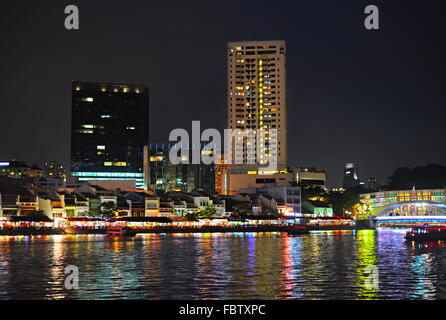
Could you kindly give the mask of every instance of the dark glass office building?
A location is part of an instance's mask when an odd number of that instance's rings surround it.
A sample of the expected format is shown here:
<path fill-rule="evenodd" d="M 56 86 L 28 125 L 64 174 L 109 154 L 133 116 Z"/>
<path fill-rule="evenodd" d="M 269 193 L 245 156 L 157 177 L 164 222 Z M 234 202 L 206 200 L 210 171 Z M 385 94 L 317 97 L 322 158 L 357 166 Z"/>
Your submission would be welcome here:
<path fill-rule="evenodd" d="M 345 189 L 350 189 L 355 187 L 359 185 L 360 181 L 358 175 L 358 168 L 355 163 L 346 163 L 344 171 L 344 175 L 342 187 Z"/>
<path fill-rule="evenodd" d="M 172 191 L 178 191 L 189 192 L 195 189 L 201 189 L 206 192 L 211 194 L 215 194 L 215 164 L 179 164 L 175 165 L 170 162 L 169 157 L 170 149 L 175 146 L 169 143 L 165 144 L 149 144 L 149 185 L 154 190 L 162 190 L 167 192 Z M 189 158 L 192 158 L 192 148 L 188 145 L 184 147 L 188 150 Z M 201 150 L 207 144 L 201 144 L 199 146 Z"/>
<path fill-rule="evenodd" d="M 119 84 L 97 83 L 73 81 L 72 86 L 72 116 L 71 139 L 71 175 L 77 177 L 80 181 L 95 180 L 136 180 L 136 188 L 145 189 L 144 183 L 143 154 L 144 146 L 148 145 L 148 113 L 149 103 L 148 90 L 145 86 L 130 84 Z"/>

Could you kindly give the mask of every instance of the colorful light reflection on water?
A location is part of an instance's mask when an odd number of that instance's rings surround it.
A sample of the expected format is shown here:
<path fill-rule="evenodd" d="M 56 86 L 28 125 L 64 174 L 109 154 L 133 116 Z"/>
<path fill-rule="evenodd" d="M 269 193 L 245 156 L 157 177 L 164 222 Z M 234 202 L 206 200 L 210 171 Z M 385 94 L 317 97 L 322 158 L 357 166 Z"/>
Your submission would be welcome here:
<path fill-rule="evenodd" d="M 0 236 L 0 299 L 113 299 L 117 298 L 140 299 L 442 299 L 446 297 L 446 242 L 438 242 L 420 245 L 404 243 L 404 232 L 385 229 L 356 231 L 321 231 L 299 236 L 291 236 L 279 233 L 236 233 L 144 234 L 131 238 L 109 238 L 103 235 Z M 80 273 L 79 290 L 68 290 L 64 288 L 65 275 L 64 270 L 67 265 L 77 265 Z M 373 288 L 367 287 L 367 267 L 376 266 L 379 272 L 378 286 Z"/>

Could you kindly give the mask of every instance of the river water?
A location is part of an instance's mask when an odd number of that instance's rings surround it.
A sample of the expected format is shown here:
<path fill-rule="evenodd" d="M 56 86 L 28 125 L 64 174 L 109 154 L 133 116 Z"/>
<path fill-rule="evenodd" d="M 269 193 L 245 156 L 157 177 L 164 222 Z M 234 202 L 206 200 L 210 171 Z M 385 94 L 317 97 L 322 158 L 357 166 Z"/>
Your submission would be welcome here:
<path fill-rule="evenodd" d="M 377 230 L 345 231 L 313 231 L 306 235 L 294 236 L 278 233 L 174 234 L 140 234 L 133 238 L 109 238 L 103 235 L 8 236 L 0 236 L 0 299 L 268 299 L 446 299 L 446 243 L 442 242 L 419 245 L 405 243 L 403 230 Z M 77 266 L 79 273 L 79 287 L 71 290 L 65 288 L 65 268 L 69 265 Z"/>

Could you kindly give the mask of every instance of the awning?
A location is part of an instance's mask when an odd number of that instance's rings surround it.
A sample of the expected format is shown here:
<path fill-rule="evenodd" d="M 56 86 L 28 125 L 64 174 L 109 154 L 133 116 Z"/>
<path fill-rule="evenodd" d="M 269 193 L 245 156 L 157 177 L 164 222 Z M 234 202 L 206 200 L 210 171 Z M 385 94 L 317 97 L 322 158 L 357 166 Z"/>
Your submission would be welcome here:
<path fill-rule="evenodd" d="M 243 218 L 250 220 L 274 220 L 281 219 L 282 217 L 282 216 L 264 215 L 247 215 Z"/>
<path fill-rule="evenodd" d="M 331 217 L 325 216 L 309 216 L 311 217 L 306 217 L 313 220 L 355 220 L 351 217 L 347 216 L 335 216 Z"/>
<path fill-rule="evenodd" d="M 110 220 L 112 221 L 117 221 L 136 222 L 149 222 L 168 223 L 172 223 L 172 220 L 166 217 L 123 217 L 114 219 Z"/>
<path fill-rule="evenodd" d="M 75 222 L 84 221 L 104 221 L 104 219 L 96 218 L 89 218 L 83 217 L 80 217 L 76 218 L 67 218 L 67 220 Z"/>
<path fill-rule="evenodd" d="M 17 222 L 52 222 L 53 220 L 48 217 L 44 215 L 38 216 L 12 216 L 10 217 L 10 221 Z"/>
<path fill-rule="evenodd" d="M 237 221 L 256 220 L 273 220 L 284 219 L 284 217 L 282 216 L 262 215 L 232 215 L 227 218 L 230 221 Z"/>

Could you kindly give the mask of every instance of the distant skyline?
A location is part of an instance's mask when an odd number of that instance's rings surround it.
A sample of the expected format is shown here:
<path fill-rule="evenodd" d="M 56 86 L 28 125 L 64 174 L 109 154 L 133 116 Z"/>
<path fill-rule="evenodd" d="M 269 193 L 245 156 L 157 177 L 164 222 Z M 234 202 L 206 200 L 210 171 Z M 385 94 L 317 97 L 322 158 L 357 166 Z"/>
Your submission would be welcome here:
<path fill-rule="evenodd" d="M 226 125 L 226 50 L 228 42 L 248 40 L 285 40 L 287 48 L 288 159 L 290 166 L 311 166 L 327 171 L 327 186 L 341 186 L 345 162 L 357 163 L 360 179 L 366 181 L 371 175 L 384 184 L 395 168 L 436 163 L 445 165 L 444 130 L 446 91 L 444 87 L 445 56 L 443 4 L 439 2 L 405 1 L 372 1 L 380 10 L 380 30 L 367 31 L 364 27 L 364 8 L 371 2 L 354 0 L 306 2 L 286 1 L 250 1 L 149 3 L 145 1 L 73 1 L 68 3 L 53 0 L 42 2 L 24 1 L 19 3 L 10 1 L 0 3 L 0 68 L 2 72 L 0 79 L 1 114 L 0 119 L 0 161 L 14 159 L 32 164 L 55 160 L 69 168 L 70 150 L 71 80 L 116 83 L 125 82 L 148 86 L 150 96 L 149 137 L 150 143 L 167 142 L 169 132 L 176 127 L 190 130 L 191 120 L 201 120 L 202 127 L 223 130 Z M 80 12 L 80 31 L 69 31 L 64 28 L 64 7 L 68 4 L 78 5 Z"/>

